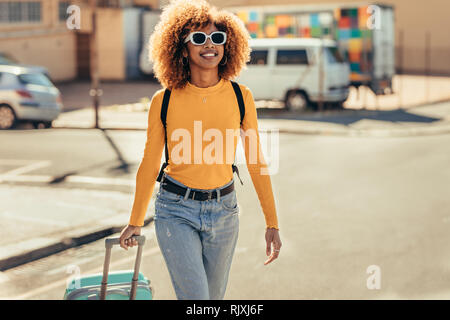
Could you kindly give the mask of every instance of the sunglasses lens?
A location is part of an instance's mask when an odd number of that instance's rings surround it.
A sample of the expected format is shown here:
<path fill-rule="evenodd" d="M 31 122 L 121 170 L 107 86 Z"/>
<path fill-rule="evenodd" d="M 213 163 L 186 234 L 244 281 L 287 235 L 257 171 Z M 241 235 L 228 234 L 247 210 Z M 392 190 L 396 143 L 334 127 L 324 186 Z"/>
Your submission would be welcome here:
<path fill-rule="evenodd" d="M 213 43 L 216 44 L 222 44 L 224 41 L 224 35 L 221 33 L 215 33 L 213 34 L 212 34 L 211 38 Z"/>
<path fill-rule="evenodd" d="M 193 35 L 192 39 L 195 44 L 203 44 L 205 42 L 206 38 L 206 36 L 204 34 L 200 33 L 197 33 L 193 34 Z"/>

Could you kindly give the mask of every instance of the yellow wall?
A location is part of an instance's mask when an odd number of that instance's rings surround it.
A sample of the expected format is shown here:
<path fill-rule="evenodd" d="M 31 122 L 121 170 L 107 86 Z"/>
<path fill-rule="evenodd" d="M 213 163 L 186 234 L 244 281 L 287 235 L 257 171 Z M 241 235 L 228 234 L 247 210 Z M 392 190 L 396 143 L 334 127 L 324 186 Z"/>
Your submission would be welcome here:
<path fill-rule="evenodd" d="M 141 6 L 145 6 L 149 7 L 153 9 L 158 9 L 159 7 L 159 0 L 135 0 L 132 2 L 136 5 Z"/>
<path fill-rule="evenodd" d="M 41 5 L 41 23 L 4 24 L 0 24 L 0 51 L 9 54 L 24 64 L 40 65 L 48 68 L 50 74 L 53 80 L 58 81 L 70 80 L 76 77 L 76 43 L 75 32 L 67 29 L 64 22 L 58 22 L 58 0 L 42 0 Z M 0 2 L 8 2 L 5 0 L 0 0 Z"/>
<path fill-rule="evenodd" d="M 1 51 L 8 53 L 21 62 L 28 64 L 38 65 L 47 67 L 53 80 L 60 81 L 76 78 L 76 43 L 74 33 L 65 33 L 18 38 L 1 40 Z"/>
<path fill-rule="evenodd" d="M 125 79 L 126 75 L 126 60 L 124 44 L 123 23 L 123 15 L 121 9 L 108 9 L 104 8 L 99 9 L 97 21 L 98 29 L 99 67 L 100 79 L 116 80 Z"/>
<path fill-rule="evenodd" d="M 67 29 L 65 22 L 58 22 L 58 0 L 42 0 L 42 23 L 12 24 L 0 24 L 0 51 L 10 54 L 22 63 L 40 65 L 48 68 L 51 76 L 55 81 L 63 81 L 75 79 L 77 75 L 76 40 L 76 32 L 82 32 L 87 33 L 91 32 L 91 11 L 88 5 L 80 1 L 74 1 L 81 8 L 81 30 L 71 30 Z M 98 8 L 97 21 L 99 64 L 100 79 L 115 80 L 125 80 L 126 72 L 123 27 L 123 17 L 121 9 L 111 8 Z M 0 0 L 2 3 L 8 0 Z"/>

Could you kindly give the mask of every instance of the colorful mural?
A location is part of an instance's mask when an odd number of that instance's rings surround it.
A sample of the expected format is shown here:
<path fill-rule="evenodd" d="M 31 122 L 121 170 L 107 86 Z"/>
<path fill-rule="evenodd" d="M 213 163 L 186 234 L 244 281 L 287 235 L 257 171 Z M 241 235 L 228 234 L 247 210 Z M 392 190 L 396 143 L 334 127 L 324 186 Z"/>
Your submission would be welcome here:
<path fill-rule="evenodd" d="M 367 10 L 367 6 L 363 6 L 358 8 L 338 8 L 333 11 L 313 12 L 292 12 L 280 14 L 267 13 L 254 11 L 241 11 L 237 12 L 237 16 L 243 21 L 249 32 L 252 38 L 294 37 L 315 38 L 327 38 L 336 40 L 341 54 L 349 61 L 352 73 L 352 80 L 356 81 L 368 79 L 367 75 L 372 69 L 371 61 L 373 57 L 372 46 L 372 31 L 366 26 L 370 15 Z"/>
<path fill-rule="evenodd" d="M 367 24 L 370 14 L 368 13 L 367 6 L 356 8 L 340 8 L 335 10 L 335 18 L 336 24 L 335 39 L 337 40 L 340 51 L 349 62 L 352 73 L 351 77 L 353 81 L 364 80 L 367 78 L 372 69 L 372 65 L 371 63 L 373 55 L 372 40 L 372 31 L 368 28 Z"/>

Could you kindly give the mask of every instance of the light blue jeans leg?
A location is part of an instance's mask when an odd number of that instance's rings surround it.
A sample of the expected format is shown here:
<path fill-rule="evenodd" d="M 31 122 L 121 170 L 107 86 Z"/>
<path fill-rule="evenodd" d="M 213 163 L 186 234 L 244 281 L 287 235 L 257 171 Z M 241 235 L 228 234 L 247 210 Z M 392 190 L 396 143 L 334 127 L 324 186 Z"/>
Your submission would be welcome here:
<path fill-rule="evenodd" d="M 211 222 L 210 228 L 205 232 L 201 233 L 203 248 L 203 262 L 208 280 L 210 300 L 220 300 L 224 298 L 233 256 L 238 237 L 239 225 L 239 208 L 237 205 L 236 192 L 235 190 L 221 198 L 220 202 L 214 201 L 210 214 Z"/>
<path fill-rule="evenodd" d="M 178 299 L 223 299 L 226 288 L 233 255 L 237 240 L 239 225 L 237 200 L 235 191 L 216 199 L 201 201 L 190 199 L 186 199 L 187 195 L 179 195 L 171 193 L 161 188 L 157 195 L 155 215 L 155 228 L 158 242 L 168 268 L 173 286 Z M 180 182 L 166 175 L 166 179 L 183 186 Z M 206 189 L 191 189 L 186 192 L 189 192 Z M 230 181 L 226 186 L 234 181 Z"/>

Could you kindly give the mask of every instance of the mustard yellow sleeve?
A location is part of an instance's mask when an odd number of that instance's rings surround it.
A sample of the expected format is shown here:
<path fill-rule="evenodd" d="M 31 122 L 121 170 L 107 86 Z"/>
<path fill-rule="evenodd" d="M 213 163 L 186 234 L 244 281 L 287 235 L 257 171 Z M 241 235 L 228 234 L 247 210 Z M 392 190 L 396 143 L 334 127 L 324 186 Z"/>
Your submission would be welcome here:
<path fill-rule="evenodd" d="M 242 91 L 245 104 L 245 115 L 243 121 L 241 135 L 241 139 L 244 148 L 247 166 L 250 175 L 262 208 L 267 228 L 272 228 L 279 229 L 274 197 L 272 189 L 271 179 L 268 173 L 268 168 L 261 149 L 260 140 L 258 129 L 257 114 L 256 108 L 251 90 L 245 86 L 241 86 Z"/>
<path fill-rule="evenodd" d="M 154 94 L 152 98 L 150 108 L 148 112 L 148 117 L 147 138 L 142 159 L 136 175 L 136 184 L 134 201 L 129 222 L 130 225 L 137 226 L 143 226 L 145 217 L 151 197 L 161 165 L 161 158 L 165 143 L 164 127 L 161 121 L 160 115 L 162 100 L 164 93 L 164 88 Z"/>

